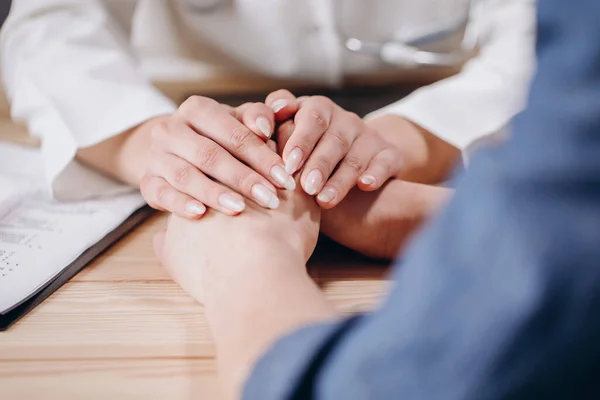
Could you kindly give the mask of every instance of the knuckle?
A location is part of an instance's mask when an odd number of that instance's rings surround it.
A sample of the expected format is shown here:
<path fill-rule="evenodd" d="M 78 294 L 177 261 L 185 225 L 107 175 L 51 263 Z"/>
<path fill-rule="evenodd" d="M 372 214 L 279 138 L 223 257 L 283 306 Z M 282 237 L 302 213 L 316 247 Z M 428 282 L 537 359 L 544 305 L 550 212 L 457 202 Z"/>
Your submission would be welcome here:
<path fill-rule="evenodd" d="M 316 104 L 320 106 L 327 106 L 331 105 L 332 101 L 332 100 L 327 97 L 319 95 L 317 95 L 312 97 L 312 101 Z"/>
<path fill-rule="evenodd" d="M 270 94 L 268 97 L 270 98 L 283 97 L 294 97 L 294 96 L 289 90 L 283 89 L 278 89 Z"/>
<path fill-rule="evenodd" d="M 179 108 L 179 112 L 185 115 L 190 115 L 191 113 L 195 113 L 212 110 L 219 104 L 214 100 L 206 97 L 193 95 L 195 96 L 191 96 L 183 102 Z"/>
<path fill-rule="evenodd" d="M 190 167 L 186 165 L 179 168 L 175 170 L 173 177 L 173 182 L 180 187 L 184 187 L 187 183 L 188 184 L 191 177 L 192 173 L 191 167 Z"/>
<path fill-rule="evenodd" d="M 326 156 L 322 155 L 316 155 L 314 161 L 313 161 L 316 168 L 327 174 L 328 174 L 333 170 L 334 166 L 332 160 Z"/>
<path fill-rule="evenodd" d="M 232 130 L 229 136 L 231 145 L 233 150 L 239 153 L 245 150 L 247 146 L 249 141 L 254 135 L 249 129 L 242 125 L 238 125 L 237 127 Z"/>
<path fill-rule="evenodd" d="M 200 145 L 197 149 L 195 153 L 195 163 L 198 168 L 205 169 L 209 169 L 213 167 L 216 163 L 218 159 L 219 154 L 219 150 L 216 146 L 212 145 Z"/>
<path fill-rule="evenodd" d="M 343 163 L 349 168 L 358 173 L 362 173 L 364 169 L 364 165 L 363 160 L 359 157 L 351 155 L 349 155 L 344 158 Z"/>
<path fill-rule="evenodd" d="M 353 112 L 347 112 L 347 117 L 351 124 L 354 125 L 358 125 L 363 123 L 363 121 L 361 117 L 357 114 Z"/>
<path fill-rule="evenodd" d="M 155 140 L 159 140 L 163 138 L 168 135 L 171 131 L 171 124 L 170 120 L 164 119 L 158 121 L 152 126 L 151 135 L 152 139 Z"/>
<path fill-rule="evenodd" d="M 251 189 L 251 188 L 255 182 L 254 181 L 251 174 L 247 173 L 240 173 L 235 176 L 234 180 L 236 187 L 239 190 L 244 193 L 250 193 Z"/>
<path fill-rule="evenodd" d="M 321 130 L 324 130 L 328 128 L 328 122 L 323 115 L 319 111 L 315 110 L 311 110 L 308 115 L 309 119 L 313 125 L 317 128 Z"/>
<path fill-rule="evenodd" d="M 329 134 L 334 141 L 336 142 L 337 146 L 338 146 L 346 152 L 350 149 L 351 143 L 351 142 L 347 135 L 346 135 L 339 130 L 330 130 Z"/>

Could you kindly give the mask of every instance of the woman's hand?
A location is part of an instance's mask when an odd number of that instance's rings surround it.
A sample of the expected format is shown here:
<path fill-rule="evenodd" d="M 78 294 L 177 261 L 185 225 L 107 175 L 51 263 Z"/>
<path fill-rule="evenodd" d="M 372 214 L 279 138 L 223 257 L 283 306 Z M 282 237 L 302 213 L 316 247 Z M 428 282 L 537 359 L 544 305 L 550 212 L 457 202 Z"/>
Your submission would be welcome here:
<path fill-rule="evenodd" d="M 205 97 L 193 96 L 184 102 L 176 113 L 153 124 L 151 154 L 145 173 L 140 183 L 141 192 L 148 203 L 156 209 L 170 211 L 184 218 L 196 218 L 204 214 L 207 206 L 228 215 L 240 214 L 246 207 L 245 197 L 253 200 L 262 207 L 276 209 L 279 205 L 276 188 L 295 189 L 295 182 L 285 170 L 281 157 L 271 150 L 265 142 L 270 137 L 275 125 L 273 109 L 259 103 L 243 105 L 237 108 L 232 108 Z"/>
<path fill-rule="evenodd" d="M 155 238 L 155 249 L 164 266 L 182 288 L 198 301 L 203 302 L 206 281 L 202 278 L 211 269 L 218 268 L 226 270 L 220 272 L 219 276 L 226 275 L 229 267 L 234 274 L 237 266 L 248 259 L 267 261 L 272 258 L 272 252 L 285 253 L 288 260 L 297 260 L 299 265 L 304 265 L 314 250 L 319 233 L 320 209 L 312 197 L 307 195 L 299 189 L 292 191 L 280 191 L 281 205 L 277 210 L 267 210 L 259 207 L 253 203 L 249 203 L 245 212 L 234 218 L 209 210 L 202 220 L 196 221 L 173 215 L 170 219 L 166 232 L 159 233 Z M 226 281 L 221 279 L 217 282 L 210 282 L 211 285 L 226 285 Z"/>
<path fill-rule="evenodd" d="M 317 196 L 318 203 L 326 209 L 336 206 L 356 184 L 361 190 L 370 191 L 378 189 L 391 177 L 395 176 L 402 167 L 402 159 L 397 149 L 386 141 L 357 115 L 343 109 L 326 97 L 318 96 L 296 98 L 287 90 L 280 90 L 269 95 L 266 100 L 266 104 L 287 104 L 283 109 L 274 108 L 278 120 L 292 116 L 296 127 L 286 138 L 278 134 L 277 141 L 286 143 L 282 153 L 287 172 L 291 175 L 302 168 L 300 182 L 306 193 Z"/>

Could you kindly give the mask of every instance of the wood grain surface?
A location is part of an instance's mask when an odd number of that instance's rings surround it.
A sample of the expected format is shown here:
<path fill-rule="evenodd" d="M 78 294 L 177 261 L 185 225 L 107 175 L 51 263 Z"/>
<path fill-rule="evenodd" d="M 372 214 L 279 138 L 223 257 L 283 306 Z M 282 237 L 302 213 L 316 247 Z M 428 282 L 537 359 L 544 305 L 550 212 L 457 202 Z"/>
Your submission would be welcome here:
<path fill-rule="evenodd" d="M 165 224 L 165 215 L 156 215 L 119 242 L 31 313 L 6 332 L 0 334 L 0 400 L 73 399 L 220 399 L 215 370 L 215 350 L 202 308 L 173 283 L 154 257 L 151 242 L 152 235 Z M 371 309 L 377 305 L 389 286 L 385 279 L 387 270 L 386 265 L 365 259 L 328 244 L 309 265 L 310 273 L 336 307 L 347 314 Z M 1 121 L 0 140 L 23 137 L 22 129 Z"/>

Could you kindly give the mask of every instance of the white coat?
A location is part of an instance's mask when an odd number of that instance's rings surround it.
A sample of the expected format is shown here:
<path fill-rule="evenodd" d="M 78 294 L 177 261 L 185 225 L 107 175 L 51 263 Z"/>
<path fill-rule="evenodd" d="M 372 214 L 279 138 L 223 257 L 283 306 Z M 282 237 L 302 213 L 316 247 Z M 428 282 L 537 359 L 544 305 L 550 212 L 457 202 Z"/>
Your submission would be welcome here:
<path fill-rule="evenodd" d="M 13 119 L 27 122 L 30 133 L 41 138 L 46 172 L 49 184 L 57 198 L 70 198 L 93 193 L 70 186 L 77 150 L 100 142 L 154 116 L 173 112 L 177 107 L 150 84 L 153 78 L 192 77 L 208 67 L 253 72 L 280 78 L 292 77 L 334 86 L 350 74 L 378 74 L 385 66 L 378 58 L 349 52 L 343 48 L 340 31 L 362 38 L 375 40 L 406 39 L 438 29 L 464 13 L 467 0 L 106 0 L 13 0 L 10 14 L 1 31 L 0 48 L 2 81 L 10 101 Z M 381 111 L 404 116 L 464 151 L 479 139 L 502 130 L 523 107 L 534 66 L 535 0 L 487 0 L 480 20 L 474 21 L 480 34 L 480 52 L 466 64 L 458 75 L 420 89 Z"/>

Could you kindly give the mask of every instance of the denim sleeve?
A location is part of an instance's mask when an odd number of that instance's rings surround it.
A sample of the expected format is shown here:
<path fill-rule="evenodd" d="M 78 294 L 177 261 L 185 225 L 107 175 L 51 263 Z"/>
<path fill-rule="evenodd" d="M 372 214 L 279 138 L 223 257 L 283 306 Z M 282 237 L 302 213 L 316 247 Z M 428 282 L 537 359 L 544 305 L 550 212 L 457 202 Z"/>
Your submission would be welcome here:
<path fill-rule="evenodd" d="M 538 12 L 538 73 L 533 83 L 527 109 L 515 119 L 513 136 L 505 146 L 484 150 L 473 158 L 471 170 L 459 184 L 457 193 L 446 209 L 418 237 L 401 266 L 393 270 L 397 284 L 381 309 L 369 315 L 341 324 L 312 327 L 283 338 L 260 361 L 246 387 L 247 399 L 412 399 L 476 400 L 551 398 L 555 399 L 600 398 L 600 385 L 596 384 L 600 361 L 600 118 L 600 2 L 596 0 L 540 0 Z"/>

